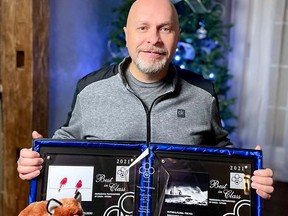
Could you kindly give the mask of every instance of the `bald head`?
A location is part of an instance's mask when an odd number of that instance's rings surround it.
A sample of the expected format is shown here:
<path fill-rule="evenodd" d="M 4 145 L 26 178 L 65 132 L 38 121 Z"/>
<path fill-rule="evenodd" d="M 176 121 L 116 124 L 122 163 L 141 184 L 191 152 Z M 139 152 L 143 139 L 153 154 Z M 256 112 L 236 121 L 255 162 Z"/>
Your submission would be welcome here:
<path fill-rule="evenodd" d="M 136 0 L 132 5 L 128 14 L 126 26 L 128 26 L 131 21 L 131 20 L 135 19 L 135 15 L 138 18 L 140 14 L 149 16 L 153 19 L 154 16 L 158 14 L 158 15 L 163 13 L 164 12 L 169 13 L 170 15 L 171 20 L 175 26 L 175 27 L 179 29 L 178 13 L 177 12 L 174 6 L 170 0 Z"/>

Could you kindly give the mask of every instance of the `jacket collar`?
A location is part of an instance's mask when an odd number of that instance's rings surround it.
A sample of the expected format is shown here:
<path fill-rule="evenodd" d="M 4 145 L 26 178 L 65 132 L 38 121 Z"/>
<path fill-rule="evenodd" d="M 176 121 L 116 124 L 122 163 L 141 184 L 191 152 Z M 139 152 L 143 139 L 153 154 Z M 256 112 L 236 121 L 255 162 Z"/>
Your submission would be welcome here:
<path fill-rule="evenodd" d="M 176 89 L 178 84 L 179 76 L 176 68 L 174 64 L 170 63 L 167 76 L 166 77 L 167 82 L 171 82 L 172 90 L 173 93 Z M 131 62 L 132 61 L 130 56 L 128 56 L 121 61 L 118 66 L 118 71 L 120 76 L 123 83 L 126 87 L 129 87 L 126 77 L 126 75 L 125 75 L 129 65 Z"/>

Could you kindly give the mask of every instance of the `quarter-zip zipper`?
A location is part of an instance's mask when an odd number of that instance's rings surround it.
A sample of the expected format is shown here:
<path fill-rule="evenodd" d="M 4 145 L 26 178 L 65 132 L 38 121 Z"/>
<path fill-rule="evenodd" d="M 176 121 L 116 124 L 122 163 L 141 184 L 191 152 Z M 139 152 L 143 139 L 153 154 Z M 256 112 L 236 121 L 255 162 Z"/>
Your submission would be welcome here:
<path fill-rule="evenodd" d="M 151 105 L 150 108 L 147 107 L 143 101 L 139 96 L 135 94 L 133 90 L 129 88 L 128 84 L 126 87 L 140 102 L 141 102 L 143 106 L 146 113 L 146 144 L 149 149 L 151 142 L 151 115 L 152 109 L 155 103 L 162 98 L 163 98 L 172 93 L 172 91 L 170 91 L 164 94 L 159 96 L 155 99 L 154 100 Z"/>

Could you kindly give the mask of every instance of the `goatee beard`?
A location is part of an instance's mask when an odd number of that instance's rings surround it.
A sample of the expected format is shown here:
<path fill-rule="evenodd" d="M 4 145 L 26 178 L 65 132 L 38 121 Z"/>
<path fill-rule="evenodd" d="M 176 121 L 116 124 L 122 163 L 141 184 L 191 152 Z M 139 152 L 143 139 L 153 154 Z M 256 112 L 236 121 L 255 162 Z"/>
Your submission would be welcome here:
<path fill-rule="evenodd" d="M 154 75 L 160 73 L 165 67 L 167 63 L 167 57 L 166 59 L 167 50 L 163 48 L 155 47 L 157 46 L 154 46 L 150 47 L 141 47 L 137 49 L 138 53 L 142 52 L 146 52 L 157 53 L 160 55 L 163 55 L 164 58 L 159 60 L 160 59 L 151 59 L 151 61 L 146 61 L 138 55 L 135 61 L 135 64 L 138 69 L 143 73 L 145 74 L 149 74 Z"/>
<path fill-rule="evenodd" d="M 166 64 L 166 59 L 164 59 L 160 61 L 155 61 L 151 63 L 148 63 L 144 61 L 138 57 L 135 63 L 138 69 L 142 72 L 146 74 L 157 74 L 159 73 L 165 68 Z"/>

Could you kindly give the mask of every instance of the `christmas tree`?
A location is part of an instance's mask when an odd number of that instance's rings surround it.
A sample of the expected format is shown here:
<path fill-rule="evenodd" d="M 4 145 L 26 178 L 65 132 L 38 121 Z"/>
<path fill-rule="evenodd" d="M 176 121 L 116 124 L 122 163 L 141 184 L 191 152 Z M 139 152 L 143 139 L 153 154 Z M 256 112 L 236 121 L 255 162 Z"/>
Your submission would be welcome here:
<path fill-rule="evenodd" d="M 228 132 L 232 132 L 235 128 L 230 122 L 236 117 L 231 110 L 231 106 L 236 99 L 230 98 L 228 93 L 230 89 L 228 82 L 232 77 L 228 71 L 228 53 L 231 49 L 228 42 L 227 31 L 231 26 L 230 24 L 225 24 L 222 17 L 224 7 L 216 0 L 172 0 L 175 6 L 179 15 L 179 21 L 181 30 L 180 39 L 173 63 L 181 67 L 202 75 L 205 78 L 211 80 L 214 84 L 217 95 L 219 100 L 220 114 L 223 126 Z M 113 58 L 113 62 L 119 62 L 122 58 L 128 54 L 125 45 L 125 36 L 123 30 L 130 7 L 135 0 L 123 0 L 123 3 L 118 7 L 114 9 L 117 17 L 116 21 L 111 24 L 116 28 L 111 32 L 110 39 L 110 49 Z"/>

